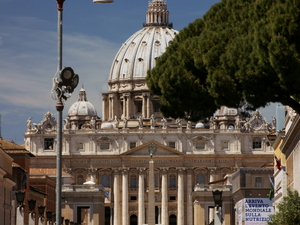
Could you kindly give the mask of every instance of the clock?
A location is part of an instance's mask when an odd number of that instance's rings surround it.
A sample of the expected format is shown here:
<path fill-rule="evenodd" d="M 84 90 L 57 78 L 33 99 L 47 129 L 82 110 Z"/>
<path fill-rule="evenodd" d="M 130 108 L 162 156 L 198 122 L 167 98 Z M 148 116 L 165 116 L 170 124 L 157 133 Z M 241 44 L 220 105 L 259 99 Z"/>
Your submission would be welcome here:
<path fill-rule="evenodd" d="M 252 121 L 251 124 L 253 129 L 259 129 L 262 125 L 263 124 L 261 120 L 257 119 L 256 119 Z"/>
<path fill-rule="evenodd" d="M 54 122 L 52 121 L 46 121 L 43 126 L 46 131 L 50 131 L 53 130 L 54 126 Z"/>

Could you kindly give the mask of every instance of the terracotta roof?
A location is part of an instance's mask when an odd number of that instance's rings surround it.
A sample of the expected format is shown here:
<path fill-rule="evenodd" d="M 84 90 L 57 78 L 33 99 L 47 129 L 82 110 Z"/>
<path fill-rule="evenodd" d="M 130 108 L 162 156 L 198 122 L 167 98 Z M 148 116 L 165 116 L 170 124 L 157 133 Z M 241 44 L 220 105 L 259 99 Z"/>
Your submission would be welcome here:
<path fill-rule="evenodd" d="M 0 148 L 8 154 L 21 154 L 19 153 L 28 154 L 30 156 L 34 157 L 34 156 L 31 152 L 27 151 L 23 145 L 22 146 L 17 144 L 12 141 L 10 141 L 4 140 L 1 136 L 0 138 Z"/>
<path fill-rule="evenodd" d="M 27 171 L 25 169 L 18 164 L 14 162 L 12 163 L 12 167 L 13 167 L 17 168 L 16 167 L 20 168 L 25 171 Z"/>

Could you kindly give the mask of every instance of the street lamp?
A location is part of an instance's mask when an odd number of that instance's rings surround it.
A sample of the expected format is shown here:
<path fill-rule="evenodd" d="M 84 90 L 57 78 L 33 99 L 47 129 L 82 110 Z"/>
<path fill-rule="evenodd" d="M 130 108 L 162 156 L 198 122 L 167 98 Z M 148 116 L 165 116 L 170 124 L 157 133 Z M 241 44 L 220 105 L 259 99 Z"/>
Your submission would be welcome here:
<path fill-rule="evenodd" d="M 51 93 L 52 99 L 57 100 L 56 109 L 58 113 L 57 118 L 57 145 L 56 149 L 57 153 L 56 166 L 56 221 L 58 224 L 62 224 L 61 217 L 61 190 L 62 182 L 61 184 L 62 178 L 62 112 L 64 107 L 63 103 L 69 98 L 78 84 L 79 80 L 79 76 L 75 74 L 71 67 L 62 68 L 62 26 L 63 22 L 62 18 L 63 4 L 65 0 L 57 0 L 58 20 L 58 69 L 60 76 L 59 78 L 53 78 L 53 87 Z M 113 2 L 113 0 L 93 0 L 94 3 L 109 3 Z"/>
<path fill-rule="evenodd" d="M 215 209 L 214 224 L 217 225 L 221 225 L 222 223 L 222 213 L 221 211 L 223 210 L 219 210 L 219 207 L 222 207 L 222 191 L 216 190 L 217 191 L 212 191 L 214 201 L 215 205 Z"/>
<path fill-rule="evenodd" d="M 52 216 L 53 212 L 50 210 L 46 211 L 47 222 L 48 221 L 52 221 Z"/>
<path fill-rule="evenodd" d="M 44 218 L 45 206 L 41 205 L 42 206 L 38 206 L 39 217 L 39 221 L 38 224 L 41 225 L 39 224 L 43 224 L 44 220 Z"/>
<path fill-rule="evenodd" d="M 215 204 L 215 206 L 219 207 L 220 206 L 222 205 L 222 191 L 216 190 L 217 191 L 213 191 L 213 196 Z"/>
<path fill-rule="evenodd" d="M 19 192 L 15 192 L 15 194 L 18 205 L 19 206 L 23 207 L 23 204 L 25 196 L 25 192 L 23 191 L 17 191 Z"/>

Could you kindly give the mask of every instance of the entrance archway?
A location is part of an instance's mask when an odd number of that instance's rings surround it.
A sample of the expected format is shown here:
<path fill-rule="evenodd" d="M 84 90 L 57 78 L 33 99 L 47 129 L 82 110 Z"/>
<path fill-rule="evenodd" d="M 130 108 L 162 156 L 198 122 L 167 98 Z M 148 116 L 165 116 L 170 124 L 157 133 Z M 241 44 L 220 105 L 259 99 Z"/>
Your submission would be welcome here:
<path fill-rule="evenodd" d="M 169 216 L 169 225 L 177 225 L 177 219 L 176 215 L 173 214 Z"/>
<path fill-rule="evenodd" d="M 135 215 L 131 215 L 130 218 L 130 225 L 138 225 L 138 223 L 137 216 Z"/>

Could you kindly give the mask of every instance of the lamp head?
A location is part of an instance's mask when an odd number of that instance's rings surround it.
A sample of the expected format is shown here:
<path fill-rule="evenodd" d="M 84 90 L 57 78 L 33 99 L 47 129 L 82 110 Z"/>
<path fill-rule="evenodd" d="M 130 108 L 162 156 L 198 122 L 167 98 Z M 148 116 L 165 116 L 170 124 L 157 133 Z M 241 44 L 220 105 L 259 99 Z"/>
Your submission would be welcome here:
<path fill-rule="evenodd" d="M 52 221 L 52 216 L 53 212 L 51 210 L 47 210 L 49 211 L 46 211 L 46 216 L 48 221 Z"/>
<path fill-rule="evenodd" d="M 113 3 L 113 0 L 93 0 L 94 3 Z"/>
<path fill-rule="evenodd" d="M 46 206 L 41 206 L 43 205 L 39 206 L 38 207 L 38 211 L 40 216 L 43 216 L 44 215 L 45 207 Z"/>
<path fill-rule="evenodd" d="M 61 83 L 62 86 L 70 86 L 74 76 L 74 70 L 70 67 L 66 67 L 60 71 L 60 75 Z"/>
<path fill-rule="evenodd" d="M 221 206 L 222 204 L 222 191 L 217 190 L 212 192 L 213 193 L 214 203 L 215 201 L 215 206 Z"/>
<path fill-rule="evenodd" d="M 23 205 L 24 200 L 25 196 L 25 192 L 23 191 L 19 191 L 15 193 L 17 202 L 19 206 L 22 205 Z"/>
<path fill-rule="evenodd" d="M 34 211 L 36 203 L 36 200 L 35 199 L 31 199 L 29 200 L 28 201 L 28 205 L 29 209 L 31 212 Z"/>

